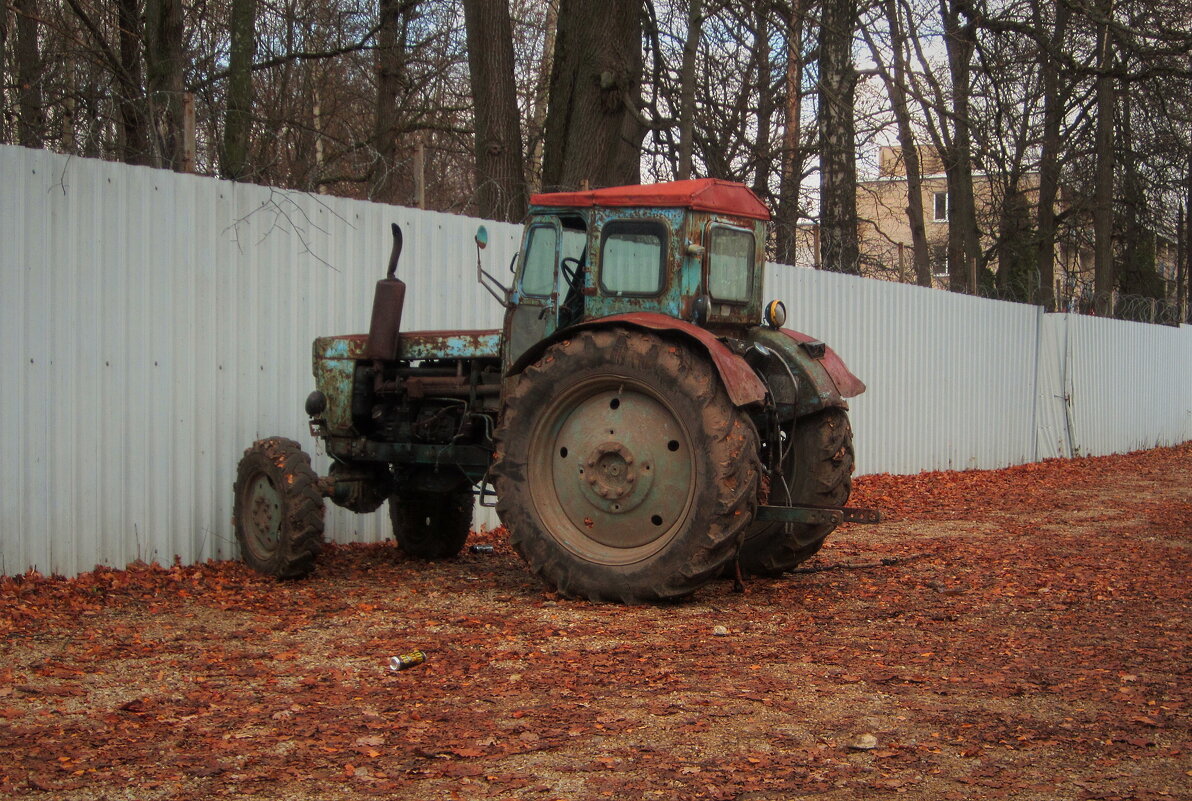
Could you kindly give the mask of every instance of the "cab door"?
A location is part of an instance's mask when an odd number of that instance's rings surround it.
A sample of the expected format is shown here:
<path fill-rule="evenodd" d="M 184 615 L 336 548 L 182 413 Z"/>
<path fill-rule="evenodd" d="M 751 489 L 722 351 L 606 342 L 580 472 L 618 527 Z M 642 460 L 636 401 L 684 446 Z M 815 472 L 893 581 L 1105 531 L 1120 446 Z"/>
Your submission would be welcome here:
<path fill-rule="evenodd" d="M 511 298 L 512 304 L 506 313 L 502 365 L 505 370 L 528 349 L 554 330 L 557 312 L 558 284 L 558 268 L 561 239 L 561 228 L 557 219 L 544 217 L 533 220 L 526 230 Z"/>
<path fill-rule="evenodd" d="M 531 347 L 554 332 L 561 325 L 569 325 L 580 321 L 585 316 L 583 291 L 589 281 L 587 266 L 588 238 L 586 220 L 580 215 L 565 211 L 561 216 L 541 215 L 533 217 L 526 230 L 511 297 L 512 305 L 506 313 L 503 358 L 502 364 L 505 370 Z"/>

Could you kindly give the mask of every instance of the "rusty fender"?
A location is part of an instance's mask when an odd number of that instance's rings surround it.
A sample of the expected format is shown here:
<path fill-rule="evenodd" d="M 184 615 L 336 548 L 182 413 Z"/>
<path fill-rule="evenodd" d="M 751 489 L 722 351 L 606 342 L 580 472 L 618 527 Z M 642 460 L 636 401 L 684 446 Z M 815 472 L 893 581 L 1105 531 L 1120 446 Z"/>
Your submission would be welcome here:
<path fill-rule="evenodd" d="M 699 346 L 711 359 L 725 387 L 730 400 L 737 407 L 763 402 L 766 395 L 766 387 L 745 360 L 720 341 L 715 334 L 692 323 L 658 313 L 640 312 L 604 317 L 580 323 L 557 332 L 528 350 L 509 370 L 510 377 L 536 361 L 549 346 L 570 336 L 576 331 L 617 325 L 677 334 Z"/>

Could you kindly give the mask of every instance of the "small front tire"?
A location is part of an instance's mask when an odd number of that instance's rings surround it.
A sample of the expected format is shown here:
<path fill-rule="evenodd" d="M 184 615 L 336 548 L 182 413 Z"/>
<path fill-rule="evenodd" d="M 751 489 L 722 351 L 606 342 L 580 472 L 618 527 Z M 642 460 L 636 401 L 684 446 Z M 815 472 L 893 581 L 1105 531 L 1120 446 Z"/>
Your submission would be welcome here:
<path fill-rule="evenodd" d="M 277 437 L 257 441 L 247 449 L 239 463 L 234 488 L 233 524 L 244 562 L 260 573 L 282 579 L 298 578 L 310 574 L 322 545 L 324 505 L 309 458 L 296 441 Z"/>

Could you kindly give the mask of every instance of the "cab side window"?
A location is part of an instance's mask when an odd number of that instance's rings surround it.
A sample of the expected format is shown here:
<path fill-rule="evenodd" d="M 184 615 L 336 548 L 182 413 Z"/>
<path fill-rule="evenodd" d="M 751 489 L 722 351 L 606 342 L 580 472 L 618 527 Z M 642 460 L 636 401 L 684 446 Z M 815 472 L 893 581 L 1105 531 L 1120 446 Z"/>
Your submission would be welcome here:
<path fill-rule="evenodd" d="M 755 244 L 752 232 L 717 226 L 711 229 L 710 244 L 708 251 L 709 267 L 709 292 L 714 299 L 731 302 L 747 302 L 750 298 Z"/>

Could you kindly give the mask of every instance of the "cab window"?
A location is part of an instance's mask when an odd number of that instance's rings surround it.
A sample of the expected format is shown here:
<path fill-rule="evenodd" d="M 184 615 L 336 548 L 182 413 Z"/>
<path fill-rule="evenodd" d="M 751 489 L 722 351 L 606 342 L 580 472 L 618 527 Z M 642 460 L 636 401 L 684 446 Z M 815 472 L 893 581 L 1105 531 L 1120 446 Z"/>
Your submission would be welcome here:
<path fill-rule="evenodd" d="M 525 254 L 521 285 L 522 292 L 528 295 L 545 297 L 551 295 L 554 288 L 554 280 L 557 245 L 557 232 L 553 226 L 533 226 L 530 231 Z"/>
<path fill-rule="evenodd" d="M 587 233 L 582 220 L 573 220 L 566 217 L 563 222 L 562 258 L 572 258 L 582 262 L 587 241 Z"/>
<path fill-rule="evenodd" d="M 622 221 L 609 221 L 603 228 L 600 267 L 602 289 L 608 294 L 651 295 L 656 294 L 662 290 L 667 240 L 666 228 L 662 223 L 651 221 Z"/>
<path fill-rule="evenodd" d="M 718 300 L 732 302 L 745 302 L 750 299 L 755 245 L 752 231 L 716 226 L 711 229 L 709 252 L 709 291 L 712 297 Z"/>

